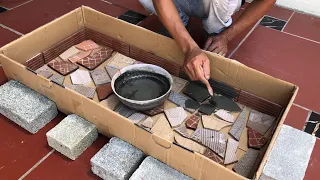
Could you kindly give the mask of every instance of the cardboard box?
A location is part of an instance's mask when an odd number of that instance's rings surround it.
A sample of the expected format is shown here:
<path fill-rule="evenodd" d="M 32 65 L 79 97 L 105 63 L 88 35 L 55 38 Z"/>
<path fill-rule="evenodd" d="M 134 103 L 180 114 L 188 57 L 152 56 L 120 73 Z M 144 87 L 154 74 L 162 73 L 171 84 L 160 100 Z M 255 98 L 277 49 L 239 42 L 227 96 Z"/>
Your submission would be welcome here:
<path fill-rule="evenodd" d="M 37 29 L 0 49 L 0 61 L 8 78 L 17 80 L 56 102 L 58 109 L 66 114 L 77 114 L 94 123 L 98 128 L 100 132 L 108 136 L 116 136 L 132 144 L 152 156 L 195 179 L 211 180 L 216 179 L 245 179 L 243 177 L 196 152 L 190 151 L 147 131 L 125 118 L 99 104 L 95 99 L 91 100 L 71 90 L 50 81 L 38 75 L 31 69 L 24 66 L 29 59 L 37 59 L 41 64 L 50 60 L 68 48 L 49 50 L 62 41 L 70 47 L 84 38 L 91 39 L 97 42 L 111 47 L 121 53 L 137 60 L 141 60 L 156 64 L 165 68 L 174 75 L 178 75 L 183 64 L 184 56 L 175 41 L 152 32 L 106 15 L 87 7 L 81 7 Z M 210 60 L 211 66 L 211 77 L 217 81 L 212 83 L 217 90 L 226 91 L 225 94 L 233 94 L 235 99 L 244 104 L 262 112 L 279 115 L 278 124 L 274 132 L 270 132 L 273 136 L 269 146 L 265 146 L 266 154 L 261 156 L 262 163 L 257 162 L 256 179 L 260 176 L 266 160 L 282 125 L 298 91 L 298 87 L 290 83 L 277 79 L 248 67 L 236 61 L 225 58 L 212 53 L 206 52 Z M 72 40 L 68 38 L 76 33 L 79 39 Z"/>

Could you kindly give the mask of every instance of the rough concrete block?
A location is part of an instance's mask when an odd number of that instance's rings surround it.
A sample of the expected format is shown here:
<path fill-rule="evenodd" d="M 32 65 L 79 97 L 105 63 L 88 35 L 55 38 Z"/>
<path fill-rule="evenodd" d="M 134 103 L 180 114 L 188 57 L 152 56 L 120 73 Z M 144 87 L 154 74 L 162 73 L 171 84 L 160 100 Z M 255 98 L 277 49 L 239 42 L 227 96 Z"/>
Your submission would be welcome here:
<path fill-rule="evenodd" d="M 0 113 L 17 124 L 31 133 L 35 134 L 38 131 L 53 119 L 58 113 L 56 105 L 54 102 L 29 88 L 17 81 L 11 80 L 0 87 Z"/>
<path fill-rule="evenodd" d="M 273 147 L 266 164 L 261 175 L 260 180 L 267 180 L 271 179 L 284 180 L 300 180 L 304 179 L 305 172 L 309 162 L 310 158 L 316 139 L 315 137 L 286 125 L 283 125 Z"/>
<path fill-rule="evenodd" d="M 46 134 L 49 146 L 50 146 L 62 154 L 73 160 L 74 160 L 79 156 L 95 141 L 98 136 L 98 133 L 95 125 L 88 121 L 74 114 L 69 115 L 65 118 L 57 125 Z"/>
<path fill-rule="evenodd" d="M 143 180 L 141 179 L 150 180 L 191 180 L 193 179 L 189 177 L 174 169 L 154 158 L 150 156 L 148 156 L 141 164 L 139 167 L 133 174 L 130 178 L 130 180 Z"/>
<path fill-rule="evenodd" d="M 94 174 L 105 180 L 127 180 L 137 168 L 143 159 L 144 158 L 144 154 L 142 151 L 128 143 L 118 138 L 113 137 L 108 144 L 105 145 L 91 160 L 92 170 Z"/>

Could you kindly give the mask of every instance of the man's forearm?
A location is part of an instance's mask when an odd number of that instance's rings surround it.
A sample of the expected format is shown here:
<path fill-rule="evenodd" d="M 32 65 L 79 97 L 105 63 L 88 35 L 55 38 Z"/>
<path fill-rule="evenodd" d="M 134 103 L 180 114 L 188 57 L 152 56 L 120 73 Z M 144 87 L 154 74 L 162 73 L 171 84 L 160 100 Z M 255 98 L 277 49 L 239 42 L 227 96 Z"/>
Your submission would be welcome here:
<path fill-rule="evenodd" d="M 181 20 L 178 12 L 172 0 L 153 0 L 153 3 L 156 10 L 159 18 L 163 24 L 170 33 L 177 43 L 178 45 L 182 50 L 185 54 L 189 52 L 193 49 L 199 47 L 196 43 L 192 38 L 184 26 Z"/>
<path fill-rule="evenodd" d="M 276 1 L 277 0 L 255 0 L 250 4 L 239 18 L 228 28 L 224 31 L 223 30 L 222 35 L 226 36 L 229 42 L 230 41 L 238 34 L 242 31 L 255 23 L 266 13 L 270 10 Z"/>

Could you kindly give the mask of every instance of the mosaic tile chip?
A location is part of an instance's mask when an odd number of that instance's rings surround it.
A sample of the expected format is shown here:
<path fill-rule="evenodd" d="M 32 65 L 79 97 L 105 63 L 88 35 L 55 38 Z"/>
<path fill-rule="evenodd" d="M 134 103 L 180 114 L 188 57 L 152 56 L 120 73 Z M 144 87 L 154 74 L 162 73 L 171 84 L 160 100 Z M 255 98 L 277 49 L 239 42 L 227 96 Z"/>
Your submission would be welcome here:
<path fill-rule="evenodd" d="M 199 108 L 200 104 L 196 101 L 192 99 L 180 94 L 173 91 L 172 90 L 169 96 L 168 100 L 175 104 L 184 108 L 189 112 L 192 113 L 196 111 Z"/>
<path fill-rule="evenodd" d="M 152 128 L 151 131 L 152 133 L 157 135 L 171 142 L 175 141 L 174 140 L 174 133 L 168 121 L 164 115 L 163 115 L 159 117 L 155 124 Z"/>
<path fill-rule="evenodd" d="M 92 82 L 92 80 L 90 76 L 90 73 L 86 70 L 81 70 L 79 69 L 75 71 L 76 72 L 71 73 L 70 77 L 72 82 L 72 84 L 77 85 L 86 85 Z"/>
<path fill-rule="evenodd" d="M 243 110 L 233 124 L 230 130 L 229 129 L 229 134 L 235 139 L 239 141 L 242 133 L 246 125 L 247 121 L 250 111 L 248 108 L 244 107 Z"/>
<path fill-rule="evenodd" d="M 60 58 L 57 58 L 53 60 L 48 63 L 48 66 L 62 75 L 65 76 L 73 72 L 78 69 L 78 66 L 70 62 L 61 60 Z"/>
<path fill-rule="evenodd" d="M 245 176 L 243 177 L 248 177 L 250 175 L 253 165 L 254 167 L 255 162 L 257 159 L 259 155 L 259 151 L 257 150 L 252 149 L 248 149 L 248 150 L 245 154 L 238 162 L 233 168 L 234 171 L 240 175 Z"/>
<path fill-rule="evenodd" d="M 248 123 L 247 122 L 247 127 L 249 127 L 253 129 L 263 135 L 266 133 L 275 121 L 275 117 L 259 112 L 255 110 L 251 110 Z"/>
<path fill-rule="evenodd" d="M 96 69 L 92 71 L 91 70 L 90 74 L 96 86 L 104 84 L 112 82 L 111 81 L 111 80 L 107 72 L 103 69 Z"/>
<path fill-rule="evenodd" d="M 212 160 L 222 165 L 224 164 L 223 159 L 218 155 L 214 152 L 208 148 L 207 147 L 203 155 Z"/>
<path fill-rule="evenodd" d="M 147 117 L 146 115 L 138 112 L 137 112 L 133 114 L 128 117 L 128 119 L 133 121 L 135 124 L 139 123 L 139 122 Z"/>
<path fill-rule="evenodd" d="M 71 47 L 61 54 L 60 55 L 59 57 L 63 60 L 65 60 L 65 62 L 68 58 L 77 54 L 80 52 L 78 49 L 73 46 Z"/>
<path fill-rule="evenodd" d="M 111 94 L 108 98 L 100 102 L 100 104 L 104 106 L 105 107 L 109 108 L 109 109 L 113 110 L 117 107 L 120 102 L 119 98 L 114 94 Z"/>
<path fill-rule="evenodd" d="M 181 125 L 182 122 L 186 119 L 187 115 L 185 111 L 182 107 L 178 107 L 174 108 L 168 109 L 164 111 L 172 127 Z"/>
<path fill-rule="evenodd" d="M 235 102 L 231 99 L 227 97 L 220 95 L 215 95 L 211 97 L 210 101 L 213 101 L 217 109 L 222 109 L 226 110 L 230 112 L 237 112 L 241 111 L 241 109 L 236 102 Z"/>
<path fill-rule="evenodd" d="M 52 74 L 54 75 L 50 76 L 49 80 L 50 80 L 61 85 L 63 85 L 65 77 L 61 75 L 57 74 Z"/>
<path fill-rule="evenodd" d="M 231 123 L 233 123 L 235 120 L 233 115 L 224 110 L 220 110 L 222 109 L 218 110 L 219 111 L 215 112 L 215 115 L 221 119 Z"/>
<path fill-rule="evenodd" d="M 185 126 L 184 125 L 180 125 L 182 126 L 173 129 L 174 131 L 178 133 L 184 137 L 189 138 L 189 135 Z"/>
<path fill-rule="evenodd" d="M 161 113 L 164 112 L 164 104 L 161 105 L 151 110 L 145 111 L 143 112 L 146 114 L 150 116 L 153 116 Z"/>
<path fill-rule="evenodd" d="M 123 55 L 119 53 L 116 53 L 113 57 L 111 61 L 108 64 L 109 67 L 113 67 L 119 69 L 121 69 L 130 65 L 134 64 L 135 60 L 129 57 Z"/>
<path fill-rule="evenodd" d="M 76 63 L 80 60 L 89 56 L 92 52 L 92 50 L 88 51 L 81 51 L 77 54 L 68 58 L 69 61 L 73 63 Z"/>
<path fill-rule="evenodd" d="M 153 126 L 153 121 L 151 117 L 149 117 L 141 123 L 142 126 L 146 128 L 148 129 L 146 130 L 151 130 L 151 129 Z"/>
<path fill-rule="evenodd" d="M 116 112 L 121 115 L 127 118 L 134 113 L 136 113 L 136 111 L 131 109 L 123 104 L 121 104 L 115 109 L 115 113 Z"/>
<path fill-rule="evenodd" d="M 203 115 L 202 118 L 203 127 L 209 129 L 220 131 L 222 128 L 227 127 L 232 125 L 232 123 L 221 120 L 218 118 L 212 115 L 211 116 Z"/>
<path fill-rule="evenodd" d="M 95 41 L 90 40 L 86 40 L 76 45 L 75 46 L 75 47 L 84 51 L 92 50 L 95 49 L 99 48 L 99 45 L 94 42 Z"/>
<path fill-rule="evenodd" d="M 209 148 L 223 158 L 225 157 L 226 143 L 226 137 L 224 134 L 217 131 L 202 128 L 198 128 L 191 136 L 190 138 L 204 145 Z"/>
<path fill-rule="evenodd" d="M 199 108 L 199 112 L 204 113 L 202 114 L 210 115 L 214 112 L 215 108 L 215 107 L 210 104 L 201 104 Z"/>
<path fill-rule="evenodd" d="M 109 95 L 113 93 L 112 86 L 111 88 L 111 83 L 107 83 L 109 84 L 104 84 L 96 86 L 96 90 L 99 101 L 106 99 Z"/>
<path fill-rule="evenodd" d="M 237 141 L 232 138 L 228 138 L 227 146 L 225 155 L 224 164 L 226 164 L 226 165 L 234 163 L 238 161 L 236 154 L 239 144 L 239 141 Z"/>
<path fill-rule="evenodd" d="M 176 76 L 172 75 L 171 75 L 173 80 L 172 89 L 172 91 L 179 93 L 182 91 L 188 82 L 188 81 Z"/>
<path fill-rule="evenodd" d="M 198 143 L 190 139 L 186 138 L 183 137 L 178 134 L 177 133 L 174 137 L 175 141 L 180 145 L 186 148 L 195 152 L 197 152 L 201 154 L 203 154 L 205 151 L 206 147 L 205 147 Z"/>
<path fill-rule="evenodd" d="M 199 102 L 202 102 L 210 97 L 210 95 L 207 89 L 197 85 L 198 84 L 190 83 L 189 83 L 186 88 L 184 92 L 184 94 L 185 94 L 195 100 Z"/>
<path fill-rule="evenodd" d="M 187 119 L 185 125 L 186 123 L 186 127 L 194 130 L 197 129 L 198 125 L 198 124 L 201 119 L 200 115 L 196 114 L 198 115 L 193 114 L 195 115 L 192 115 Z"/>
<path fill-rule="evenodd" d="M 113 67 L 107 66 L 105 66 L 105 68 L 107 72 L 111 79 L 112 79 L 115 74 L 120 70 L 118 69 Z"/>
<path fill-rule="evenodd" d="M 251 148 L 260 149 L 266 144 L 267 140 L 265 137 L 258 132 L 250 128 L 248 128 L 248 146 Z"/>
<path fill-rule="evenodd" d="M 99 66 L 102 63 L 107 60 L 107 59 L 111 57 L 113 51 L 114 50 L 109 47 L 103 47 L 101 50 L 95 53 L 94 54 L 80 60 L 77 63 L 85 67 L 90 70 L 92 70 Z"/>
<path fill-rule="evenodd" d="M 95 88 L 83 86 L 81 85 L 73 85 L 69 84 L 65 86 L 70 89 L 71 89 L 88 98 L 93 99 L 95 92 Z"/>

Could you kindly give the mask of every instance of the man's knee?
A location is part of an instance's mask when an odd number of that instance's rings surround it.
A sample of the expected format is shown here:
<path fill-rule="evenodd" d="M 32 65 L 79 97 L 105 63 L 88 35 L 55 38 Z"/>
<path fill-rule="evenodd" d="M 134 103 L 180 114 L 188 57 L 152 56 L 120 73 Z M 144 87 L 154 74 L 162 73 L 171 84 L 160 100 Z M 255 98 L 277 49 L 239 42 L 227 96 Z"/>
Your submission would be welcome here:
<path fill-rule="evenodd" d="M 151 0 L 139 0 L 139 1 L 143 6 L 144 8 L 150 12 L 152 12 L 153 14 L 157 14 L 156 13 L 155 9 L 153 5 L 153 1 Z"/>

